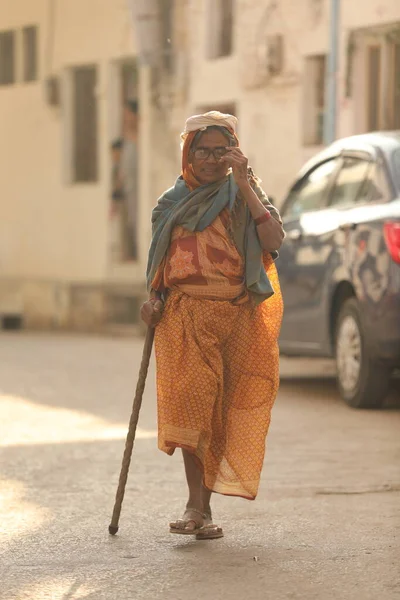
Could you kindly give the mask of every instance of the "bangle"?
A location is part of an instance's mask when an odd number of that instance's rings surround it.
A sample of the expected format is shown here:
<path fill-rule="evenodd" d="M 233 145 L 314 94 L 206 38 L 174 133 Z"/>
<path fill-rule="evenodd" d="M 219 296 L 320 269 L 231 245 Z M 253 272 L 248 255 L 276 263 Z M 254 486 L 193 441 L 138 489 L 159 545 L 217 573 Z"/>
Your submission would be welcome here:
<path fill-rule="evenodd" d="M 266 222 L 271 219 L 271 215 L 269 211 L 267 210 L 264 214 L 254 220 L 256 226 L 258 226 L 263 223 Z"/>

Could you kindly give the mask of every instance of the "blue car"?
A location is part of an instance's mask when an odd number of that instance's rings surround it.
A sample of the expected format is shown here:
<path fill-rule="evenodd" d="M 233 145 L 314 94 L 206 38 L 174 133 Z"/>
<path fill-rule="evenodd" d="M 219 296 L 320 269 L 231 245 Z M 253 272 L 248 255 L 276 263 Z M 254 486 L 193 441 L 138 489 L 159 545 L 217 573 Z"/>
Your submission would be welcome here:
<path fill-rule="evenodd" d="M 358 408 L 376 408 L 381 406 L 388 392 L 392 373 L 400 364 L 400 131 L 367 134 L 339 140 L 309 161 L 302 169 L 284 201 L 281 211 L 287 236 L 281 249 L 277 263 L 285 306 L 280 342 L 281 354 L 296 356 L 336 357 L 339 393 L 350 406 Z"/>

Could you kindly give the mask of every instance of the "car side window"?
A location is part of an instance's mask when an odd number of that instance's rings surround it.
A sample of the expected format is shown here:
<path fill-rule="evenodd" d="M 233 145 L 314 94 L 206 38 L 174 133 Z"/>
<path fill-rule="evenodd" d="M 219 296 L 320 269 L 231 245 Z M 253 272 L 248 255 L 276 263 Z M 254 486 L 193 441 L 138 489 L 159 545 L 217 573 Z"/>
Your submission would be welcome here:
<path fill-rule="evenodd" d="M 394 174 L 396 185 L 396 187 L 399 191 L 400 187 L 400 148 L 399 148 L 395 150 L 392 157 Z"/>
<path fill-rule="evenodd" d="M 382 165 L 378 164 L 374 164 L 369 175 L 367 191 L 368 197 L 367 201 L 374 202 L 384 202 L 389 201 L 392 195 L 391 187 L 384 169 Z"/>
<path fill-rule="evenodd" d="M 330 207 L 351 207 L 352 205 L 369 202 L 370 186 L 371 181 L 370 177 L 373 170 L 374 165 L 371 161 L 350 157 L 345 157 L 341 168 L 337 176 L 329 203 Z"/>
<path fill-rule="evenodd" d="M 331 159 L 319 165 L 303 178 L 299 184 L 294 186 L 287 199 L 283 214 L 284 218 L 295 218 L 306 212 L 314 211 L 324 207 L 326 200 L 326 195 L 332 176 L 338 165 L 338 159 Z"/>

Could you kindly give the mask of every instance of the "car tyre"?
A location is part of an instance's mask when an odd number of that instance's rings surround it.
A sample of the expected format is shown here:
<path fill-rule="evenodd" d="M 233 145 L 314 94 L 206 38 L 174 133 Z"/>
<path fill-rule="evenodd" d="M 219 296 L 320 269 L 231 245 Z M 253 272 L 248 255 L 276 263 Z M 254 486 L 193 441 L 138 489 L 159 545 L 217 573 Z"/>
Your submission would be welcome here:
<path fill-rule="evenodd" d="M 367 347 L 364 327 L 362 321 L 359 303 L 354 297 L 344 302 L 340 310 L 336 325 L 335 336 L 335 352 L 337 367 L 337 380 L 340 393 L 345 402 L 351 407 L 368 409 L 381 408 L 388 393 L 390 382 L 390 369 L 373 357 Z"/>

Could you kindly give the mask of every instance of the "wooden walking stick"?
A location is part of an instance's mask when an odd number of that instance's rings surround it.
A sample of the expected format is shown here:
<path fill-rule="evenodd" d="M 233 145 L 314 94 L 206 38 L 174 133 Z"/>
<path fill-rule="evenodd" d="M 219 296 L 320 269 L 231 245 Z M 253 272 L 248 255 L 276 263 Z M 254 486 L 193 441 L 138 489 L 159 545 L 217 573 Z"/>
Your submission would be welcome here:
<path fill-rule="evenodd" d="M 155 329 L 152 327 L 148 327 L 144 345 L 142 358 L 134 400 L 129 425 L 119 480 L 111 522 L 108 529 L 110 534 L 114 535 L 117 533 L 122 504 L 124 498 L 125 490 L 131 459 L 142 400 L 151 356 Z"/>

